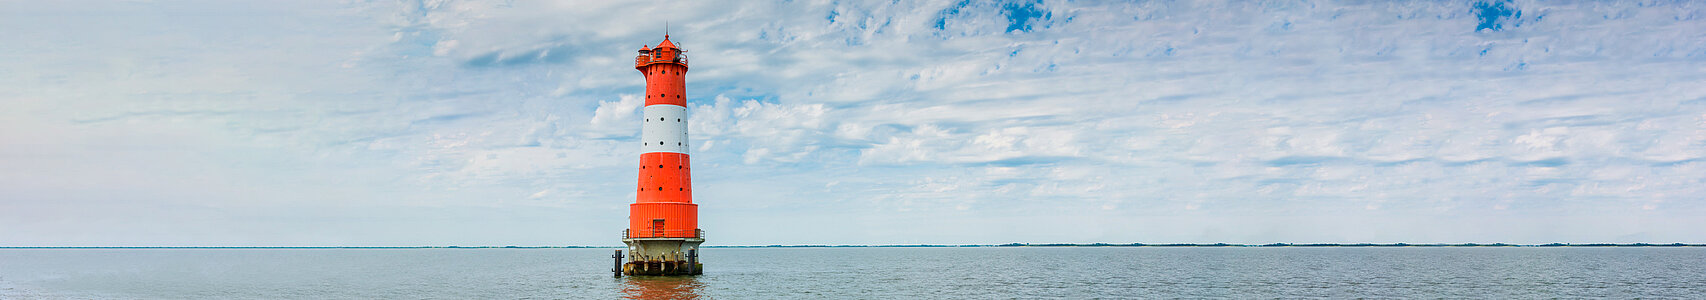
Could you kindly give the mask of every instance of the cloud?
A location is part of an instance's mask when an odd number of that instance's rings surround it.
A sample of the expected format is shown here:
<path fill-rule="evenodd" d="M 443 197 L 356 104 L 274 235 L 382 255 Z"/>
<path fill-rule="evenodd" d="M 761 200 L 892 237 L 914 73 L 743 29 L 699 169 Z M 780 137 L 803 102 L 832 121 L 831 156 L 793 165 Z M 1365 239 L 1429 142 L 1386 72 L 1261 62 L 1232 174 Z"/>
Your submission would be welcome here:
<path fill-rule="evenodd" d="M 621 132 L 628 132 L 633 123 L 638 121 L 638 110 L 645 103 L 640 96 L 633 94 L 623 94 L 618 101 L 600 102 L 598 107 L 594 110 L 594 114 L 590 121 L 591 127 Z M 633 135 L 630 131 L 629 135 Z"/>
<path fill-rule="evenodd" d="M 563 214 L 549 226 L 508 226 L 540 243 L 609 244 L 607 234 L 559 235 L 565 227 L 579 231 L 618 230 L 634 177 L 642 78 L 630 68 L 632 50 L 661 40 L 663 19 L 692 60 L 688 89 L 696 183 L 708 222 L 728 243 L 1101 241 L 1314 242 L 1610 241 L 1629 236 L 1671 240 L 1698 238 L 1706 171 L 1706 89 L 1698 84 L 1706 57 L 1706 13 L 1694 6 L 1627 3 L 1557 4 L 1522 1 L 1327 3 L 1287 2 L 928 2 L 642 3 L 467 1 L 405 1 L 265 6 L 134 3 L 59 20 L 30 12 L 77 10 L 50 2 L 17 7 L 0 50 L 0 79 L 0 141 L 7 143 L 1 192 L 10 208 L 59 198 L 30 184 L 88 190 L 134 177 L 183 177 L 217 169 L 238 194 L 289 195 L 255 198 L 190 193 L 186 184 L 131 185 L 139 203 L 170 200 L 234 211 L 305 211 L 321 206 L 400 224 L 441 224 L 460 216 L 498 225 L 506 208 L 527 207 Z M 775 233 L 766 215 L 835 219 L 798 236 Z M 53 242 L 54 226 L 15 221 L 0 228 L 44 228 L 39 235 L 0 231 L 0 240 Z M 1571 233 L 1536 229 L 1557 223 L 1584 224 Z M 135 220 L 117 211 L 67 216 Z M 244 240 L 243 233 L 209 233 L 206 240 Z M 480 238 L 446 234 L 420 241 L 466 241 Z M 63 210 L 39 203 L 13 215 Z M 124 240 L 94 231 L 89 242 Z M 103 156 L 98 168 L 73 158 Z M 945 228 L 942 233 L 917 233 L 911 228 Z M 1670 226 L 1628 222 L 1660 219 Z M 157 15 L 188 15 L 170 23 Z M 111 195 L 78 194 L 86 201 Z"/>

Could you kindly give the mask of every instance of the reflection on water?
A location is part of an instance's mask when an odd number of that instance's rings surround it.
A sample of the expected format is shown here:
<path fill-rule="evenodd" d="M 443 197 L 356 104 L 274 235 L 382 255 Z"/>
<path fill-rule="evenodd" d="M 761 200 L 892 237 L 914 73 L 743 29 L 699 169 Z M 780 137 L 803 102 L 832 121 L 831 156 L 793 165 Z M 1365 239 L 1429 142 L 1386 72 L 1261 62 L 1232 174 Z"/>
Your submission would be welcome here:
<path fill-rule="evenodd" d="M 700 292 L 703 288 L 703 284 L 691 276 L 629 276 L 624 278 L 622 291 L 626 298 L 631 299 L 701 299 Z"/>

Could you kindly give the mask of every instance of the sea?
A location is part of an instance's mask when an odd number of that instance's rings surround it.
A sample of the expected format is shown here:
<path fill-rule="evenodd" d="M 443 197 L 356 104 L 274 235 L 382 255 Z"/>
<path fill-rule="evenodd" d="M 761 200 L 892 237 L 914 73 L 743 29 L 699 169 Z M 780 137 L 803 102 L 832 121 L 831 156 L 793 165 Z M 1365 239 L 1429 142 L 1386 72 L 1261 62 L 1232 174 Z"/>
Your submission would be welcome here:
<path fill-rule="evenodd" d="M 543 248 L 417 249 L 0 249 L 0 299 L 722 299 L 847 299 L 1346 298 L 1706 298 L 1706 247 L 1002 247 L 943 248 L 704 248 L 705 275 L 690 277 L 612 277 L 612 249 Z"/>

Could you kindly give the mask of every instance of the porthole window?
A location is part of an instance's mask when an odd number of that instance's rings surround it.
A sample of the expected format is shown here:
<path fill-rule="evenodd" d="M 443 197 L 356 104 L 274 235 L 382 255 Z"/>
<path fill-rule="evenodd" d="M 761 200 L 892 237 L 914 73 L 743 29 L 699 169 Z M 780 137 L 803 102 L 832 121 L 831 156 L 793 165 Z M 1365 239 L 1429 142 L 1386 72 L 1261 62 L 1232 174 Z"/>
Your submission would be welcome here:
<path fill-rule="evenodd" d="M 662 191 L 662 187 L 658 187 L 658 191 Z"/>
<path fill-rule="evenodd" d="M 678 118 L 677 121 L 680 122 L 681 122 L 681 119 Z"/>
<path fill-rule="evenodd" d="M 678 191 L 684 191 L 684 189 L 682 188 L 678 188 Z"/>
<path fill-rule="evenodd" d="M 659 167 L 660 169 L 663 168 L 663 165 L 660 165 Z"/>
<path fill-rule="evenodd" d="M 660 97 L 665 97 L 665 94 L 661 94 L 660 92 Z"/>

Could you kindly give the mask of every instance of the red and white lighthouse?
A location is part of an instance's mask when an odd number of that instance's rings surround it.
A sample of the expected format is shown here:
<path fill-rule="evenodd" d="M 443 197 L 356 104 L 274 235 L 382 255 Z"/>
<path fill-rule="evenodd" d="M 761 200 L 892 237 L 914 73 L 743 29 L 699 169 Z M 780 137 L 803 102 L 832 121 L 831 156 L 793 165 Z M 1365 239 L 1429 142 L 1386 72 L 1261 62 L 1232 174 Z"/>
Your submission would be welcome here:
<path fill-rule="evenodd" d="M 623 241 L 629 248 L 629 261 L 623 267 L 623 273 L 630 275 L 688 275 L 700 273 L 696 252 L 704 237 L 698 227 L 697 204 L 693 204 L 687 127 L 688 121 L 685 91 L 685 75 L 688 70 L 688 62 L 683 50 L 676 47 L 667 34 L 656 47 L 641 47 L 634 66 L 646 79 L 646 90 L 640 145 L 641 150 L 636 200 L 630 207 L 629 227 L 624 233 Z"/>

